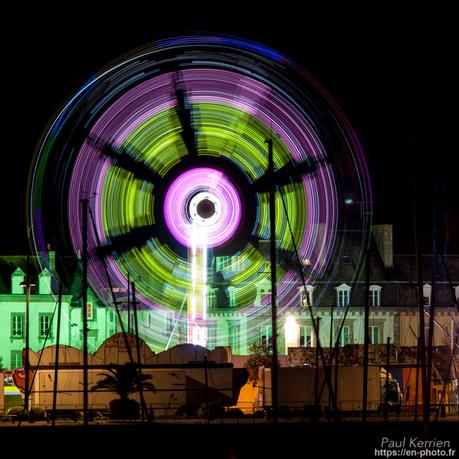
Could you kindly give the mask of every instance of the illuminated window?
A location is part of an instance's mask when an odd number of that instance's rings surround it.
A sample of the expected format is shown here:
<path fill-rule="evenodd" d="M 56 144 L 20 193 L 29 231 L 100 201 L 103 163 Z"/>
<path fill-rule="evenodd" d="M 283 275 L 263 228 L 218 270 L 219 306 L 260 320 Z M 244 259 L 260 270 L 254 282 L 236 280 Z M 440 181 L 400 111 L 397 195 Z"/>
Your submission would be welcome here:
<path fill-rule="evenodd" d="M 11 359 L 11 363 L 10 368 L 11 369 L 21 368 L 23 364 L 22 363 L 22 351 L 20 350 L 12 350 L 10 355 Z"/>
<path fill-rule="evenodd" d="M 373 344 L 380 344 L 380 327 L 378 326 L 369 326 L 369 333 L 370 343 Z"/>
<path fill-rule="evenodd" d="M 350 327 L 348 326 L 343 326 L 341 334 L 341 346 L 344 346 L 350 344 Z"/>
<path fill-rule="evenodd" d="M 377 285 L 372 285 L 370 286 L 369 297 L 369 305 L 373 307 L 374 306 L 381 306 L 381 287 Z"/>
<path fill-rule="evenodd" d="M 336 287 L 337 295 L 337 306 L 340 307 L 345 307 L 349 305 L 351 287 L 346 284 L 341 284 L 340 286 Z"/>
<path fill-rule="evenodd" d="M 235 325 L 234 325 L 229 327 L 229 344 L 231 347 L 233 355 L 234 354 L 239 354 L 240 350 L 239 328 L 239 326 Z"/>
<path fill-rule="evenodd" d="M 165 332 L 168 336 L 172 334 L 174 329 L 174 325 L 175 319 L 174 314 L 170 312 L 169 311 L 166 315 L 165 320 Z"/>
<path fill-rule="evenodd" d="M 43 338 L 47 336 L 49 331 L 50 331 L 52 316 L 51 314 L 40 314 L 39 317 L 39 337 Z"/>
<path fill-rule="evenodd" d="M 314 345 L 314 336 L 313 327 L 311 326 L 300 326 L 300 347 L 313 347 Z"/>
<path fill-rule="evenodd" d="M 272 330 L 271 325 L 262 325 L 260 328 L 260 336 L 262 347 L 265 348 L 272 345 Z"/>
<path fill-rule="evenodd" d="M 14 338 L 23 338 L 24 336 L 25 313 L 14 313 L 12 314 L 11 315 L 11 337 Z"/>
<path fill-rule="evenodd" d="M 217 329 L 216 324 L 212 323 L 208 325 L 208 336 L 207 347 L 210 351 L 211 350 L 215 348 L 217 344 Z"/>

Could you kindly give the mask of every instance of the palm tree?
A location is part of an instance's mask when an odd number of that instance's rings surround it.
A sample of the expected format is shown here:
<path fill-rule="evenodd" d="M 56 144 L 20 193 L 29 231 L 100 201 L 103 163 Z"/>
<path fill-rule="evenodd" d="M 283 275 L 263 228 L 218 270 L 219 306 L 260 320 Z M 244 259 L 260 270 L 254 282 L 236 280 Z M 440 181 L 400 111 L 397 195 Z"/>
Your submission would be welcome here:
<path fill-rule="evenodd" d="M 111 364 L 108 369 L 108 373 L 99 373 L 98 376 L 104 376 L 104 378 L 98 381 L 90 390 L 93 391 L 106 391 L 115 392 L 119 397 L 119 399 L 115 399 L 110 402 L 110 414 L 112 418 L 120 419 L 123 418 L 128 419 L 137 418 L 139 413 L 138 404 L 136 401 L 129 399 L 129 395 L 139 391 L 141 384 L 142 391 L 149 391 L 156 392 L 155 386 L 150 382 L 151 376 L 142 374 L 141 378 L 136 364 L 130 363 L 126 363 L 122 365 L 117 365 Z"/>

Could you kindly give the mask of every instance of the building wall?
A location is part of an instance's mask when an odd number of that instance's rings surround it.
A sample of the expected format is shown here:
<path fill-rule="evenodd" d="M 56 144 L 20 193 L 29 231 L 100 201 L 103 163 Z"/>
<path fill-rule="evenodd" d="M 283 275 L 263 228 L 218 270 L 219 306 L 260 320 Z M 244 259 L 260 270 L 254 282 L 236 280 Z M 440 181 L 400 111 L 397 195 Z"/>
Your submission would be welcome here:
<path fill-rule="evenodd" d="M 434 346 L 451 346 L 453 341 L 458 338 L 455 335 L 454 324 L 459 322 L 459 312 L 454 308 L 438 308 L 435 312 L 435 321 L 437 325 L 434 326 L 433 343 Z M 417 346 L 419 333 L 419 317 L 416 311 L 400 311 L 400 344 L 403 346 Z M 426 340 L 429 322 L 429 317 L 426 313 L 424 317 Z"/>
<path fill-rule="evenodd" d="M 3 365 L 5 369 L 11 369 L 22 366 L 22 351 L 25 347 L 26 341 L 26 325 L 25 321 L 26 309 L 26 296 L 22 294 L 2 294 L 0 298 L 0 355 L 3 359 Z M 29 309 L 29 344 L 31 349 L 36 352 L 41 350 L 44 345 L 48 346 L 56 343 L 57 333 L 57 297 L 50 294 L 34 294 L 30 296 Z M 98 306 L 93 297 L 89 296 L 90 302 L 93 306 L 93 318 L 88 321 L 88 346 L 90 352 L 95 352 L 101 344 L 116 331 L 116 319 L 110 309 L 104 306 Z M 82 336 L 83 330 L 82 324 L 83 320 L 81 307 L 76 307 L 71 304 L 72 296 L 64 295 L 62 301 L 61 311 L 60 344 L 83 348 Z M 40 316 L 45 315 L 51 316 L 55 314 L 51 322 L 51 331 L 46 339 L 40 335 Z M 23 334 L 19 337 L 12 337 L 12 317 L 17 314 L 23 316 Z M 15 359 L 11 358 L 15 353 Z"/>
<path fill-rule="evenodd" d="M 16 367 L 12 361 L 12 353 L 22 353 L 23 348 L 25 348 L 26 335 L 25 331 L 26 301 L 26 295 L 15 294 L 17 295 L 0 295 L 0 342 L 0 354 L 3 358 L 3 365 L 7 370 Z M 29 339 L 30 347 L 36 351 L 40 350 L 45 343 L 45 338 L 40 335 L 40 316 L 45 314 L 52 315 L 56 309 L 56 300 L 52 295 L 48 294 L 38 295 L 30 295 L 29 310 Z M 68 319 L 70 315 L 70 296 L 64 296 L 62 303 L 62 311 L 60 339 L 63 344 L 69 344 L 69 332 Z M 12 336 L 12 316 L 17 314 L 23 316 L 23 334 L 19 337 Z M 51 323 L 51 332 L 46 340 L 46 344 L 50 345 L 55 343 L 57 334 L 57 314 Z"/>

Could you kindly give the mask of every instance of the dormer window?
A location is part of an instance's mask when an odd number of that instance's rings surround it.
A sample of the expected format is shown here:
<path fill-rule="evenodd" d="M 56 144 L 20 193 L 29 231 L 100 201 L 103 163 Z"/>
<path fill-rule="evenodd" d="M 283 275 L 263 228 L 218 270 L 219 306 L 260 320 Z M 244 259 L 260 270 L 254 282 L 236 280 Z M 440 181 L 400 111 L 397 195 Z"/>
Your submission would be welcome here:
<path fill-rule="evenodd" d="M 50 272 L 46 267 L 39 275 L 38 283 L 39 285 L 39 294 L 52 294 L 51 281 L 52 276 Z"/>
<path fill-rule="evenodd" d="M 299 289 L 301 306 L 305 308 L 309 307 L 313 305 L 313 293 L 314 287 L 310 285 L 305 285 L 307 286 L 301 286 Z"/>
<path fill-rule="evenodd" d="M 270 301 L 271 293 L 271 284 L 270 280 L 265 278 L 259 282 L 258 282 L 256 287 L 257 291 L 256 292 L 255 305 L 258 306 L 266 305 L 266 301 Z M 269 300 L 264 300 L 267 296 Z"/>
<path fill-rule="evenodd" d="M 349 285 L 345 284 L 341 284 L 340 286 L 336 287 L 337 295 L 337 306 L 340 307 L 345 307 L 349 305 L 351 288 Z"/>
<path fill-rule="evenodd" d="M 24 289 L 21 283 L 23 283 L 25 279 L 25 274 L 23 270 L 19 267 L 12 273 L 11 278 L 11 286 L 12 286 L 11 290 L 12 294 L 24 294 Z"/>
<path fill-rule="evenodd" d="M 382 287 L 377 285 L 370 285 L 369 290 L 369 305 L 372 306 L 381 306 L 381 293 Z"/>

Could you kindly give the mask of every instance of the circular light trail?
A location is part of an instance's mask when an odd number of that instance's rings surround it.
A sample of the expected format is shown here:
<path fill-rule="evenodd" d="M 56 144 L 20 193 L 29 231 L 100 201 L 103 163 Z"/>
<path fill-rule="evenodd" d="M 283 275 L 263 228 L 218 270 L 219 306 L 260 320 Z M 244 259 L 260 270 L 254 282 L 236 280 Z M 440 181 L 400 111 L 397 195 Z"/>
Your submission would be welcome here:
<path fill-rule="evenodd" d="M 28 216 L 36 252 L 44 253 L 49 243 L 61 255 L 77 255 L 82 249 L 81 200 L 89 197 L 94 226 L 89 227 L 89 284 L 103 302 L 112 305 L 106 271 L 122 303 L 128 276 L 135 281 L 140 308 L 152 315 L 148 323 L 141 324 L 141 330 L 158 351 L 170 343 L 170 336 L 164 333 L 164 320 L 173 315 L 177 332 L 186 325 L 186 306 L 193 279 L 189 252 L 196 227 L 205 229 L 207 254 L 198 262 L 207 263 L 206 286 L 201 290 L 208 295 L 209 312 L 230 308 L 241 317 L 256 318 L 247 328 L 247 340 L 255 339 L 260 323 L 255 304 L 259 297 L 259 286 L 270 277 L 267 269 L 269 226 L 268 186 L 271 178 L 276 184 L 276 245 L 278 252 L 278 301 L 280 312 L 298 308 L 299 277 L 295 247 L 300 260 L 307 260 L 302 269 L 308 283 L 317 285 L 313 293 L 317 305 L 327 282 L 332 280 L 342 249 L 350 237 L 356 235 L 362 250 L 368 240 L 371 194 L 367 169 L 360 143 L 345 116 L 322 87 L 293 61 L 265 46 L 231 37 L 211 36 L 183 36 L 160 41 L 128 54 L 100 71 L 69 101 L 55 119 L 38 150 L 31 177 Z M 273 141 L 275 176 L 268 179 L 267 138 Z M 74 275 L 73 265 L 62 266 L 68 284 Z M 227 304 L 218 303 L 222 289 L 230 300 Z M 351 196 L 355 205 L 343 205 L 344 197 Z"/>
<path fill-rule="evenodd" d="M 168 229 L 176 240 L 186 247 L 191 247 L 192 222 L 194 222 L 199 226 L 205 226 L 207 230 L 207 247 L 212 248 L 227 242 L 235 234 L 241 219 L 241 201 L 237 191 L 228 178 L 222 172 L 209 168 L 194 168 L 180 175 L 170 186 L 164 200 L 164 216 Z M 213 209 L 212 215 L 204 218 L 198 214 L 198 205 L 202 211 L 204 202 L 209 202 Z"/>

